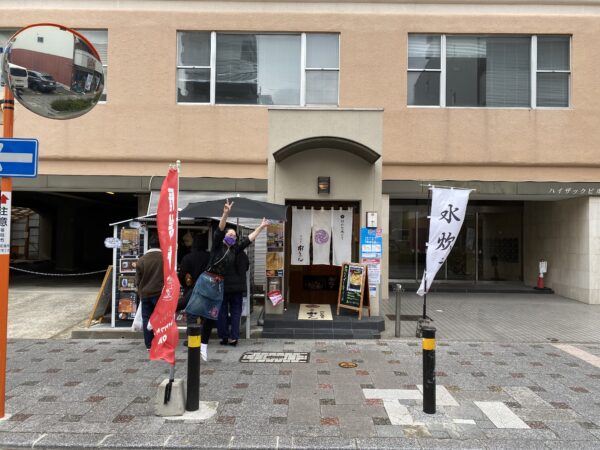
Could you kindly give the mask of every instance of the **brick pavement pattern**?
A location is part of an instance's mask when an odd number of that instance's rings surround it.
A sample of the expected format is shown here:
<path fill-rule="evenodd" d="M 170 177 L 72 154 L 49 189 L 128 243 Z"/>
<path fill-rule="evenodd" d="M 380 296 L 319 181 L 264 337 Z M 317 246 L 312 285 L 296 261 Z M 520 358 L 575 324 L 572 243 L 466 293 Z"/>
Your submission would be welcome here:
<path fill-rule="evenodd" d="M 149 361 L 142 342 L 131 340 L 10 340 L 8 345 L 7 366 L 7 419 L 0 421 L 0 448 L 262 448 L 348 448 L 365 449 L 398 448 L 455 448 L 600 449 L 600 369 L 581 358 L 600 355 L 600 344 L 594 342 L 569 344 L 578 350 L 577 356 L 549 343 L 495 343 L 438 341 L 436 373 L 438 389 L 437 414 L 423 414 L 421 398 L 422 373 L 420 340 L 307 341 L 244 340 L 235 348 L 209 350 L 210 361 L 201 365 L 201 401 L 218 402 L 217 413 L 205 421 L 193 422 L 154 416 L 154 399 L 159 383 L 168 376 L 168 365 Z M 245 352 L 307 352 L 311 356 L 308 363 L 240 363 L 240 359 Z M 187 355 L 184 347 L 179 349 L 176 376 L 185 377 Z M 344 361 L 354 361 L 358 367 L 345 369 L 338 365 Z"/>

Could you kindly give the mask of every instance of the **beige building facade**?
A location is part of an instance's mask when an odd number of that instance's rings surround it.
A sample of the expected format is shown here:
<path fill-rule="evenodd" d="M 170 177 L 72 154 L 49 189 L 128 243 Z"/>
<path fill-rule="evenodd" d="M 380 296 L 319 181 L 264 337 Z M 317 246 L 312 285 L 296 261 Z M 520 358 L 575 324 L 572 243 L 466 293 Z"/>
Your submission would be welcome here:
<path fill-rule="evenodd" d="M 559 294 L 587 303 L 600 303 L 599 267 L 600 259 L 600 158 L 600 83 L 597 71 L 600 54 L 600 1 L 430 1 L 234 2 L 125 0 L 61 1 L 5 1 L 0 12 L 0 28 L 12 29 L 38 22 L 59 23 L 75 29 L 97 31 L 106 35 L 106 99 L 89 114 L 71 121 L 49 121 L 16 106 L 14 137 L 36 137 L 40 143 L 39 178 L 14 181 L 26 204 L 33 193 L 64 196 L 55 227 L 69 227 L 69 195 L 111 192 L 135 195 L 136 214 L 144 214 L 151 195 L 158 189 L 169 162 L 181 160 L 182 190 L 220 198 L 223 193 L 259 194 L 276 203 L 350 202 L 359 205 L 360 226 L 366 226 L 366 211 L 375 211 L 385 239 L 380 296 L 386 298 L 390 281 L 415 282 L 422 276 L 427 228 L 428 184 L 474 188 L 463 231 L 438 280 L 453 283 L 511 283 L 535 287 L 539 259 L 549 261 L 545 284 Z M 76 268 L 76 245 L 56 238 L 54 259 L 64 258 L 57 245 L 70 250 L 62 265 Z M 317 194 L 317 176 L 328 176 L 332 182 L 330 194 Z"/>

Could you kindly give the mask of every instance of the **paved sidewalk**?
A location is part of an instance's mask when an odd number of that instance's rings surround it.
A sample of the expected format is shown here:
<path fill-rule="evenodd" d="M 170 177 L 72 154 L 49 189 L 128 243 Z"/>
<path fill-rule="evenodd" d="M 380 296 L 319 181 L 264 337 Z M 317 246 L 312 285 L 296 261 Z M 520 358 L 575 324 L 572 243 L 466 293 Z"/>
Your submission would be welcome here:
<path fill-rule="evenodd" d="M 75 280 L 39 280 L 35 283 L 31 279 L 22 277 L 14 281 L 10 280 L 8 310 L 8 338 L 61 338 L 70 337 L 71 331 L 89 318 L 96 299 L 101 281 L 87 280 L 83 281 Z"/>
<path fill-rule="evenodd" d="M 564 342 L 600 342 L 600 305 L 590 305 L 556 295 L 484 293 L 430 293 L 427 299 L 427 314 L 434 320 L 433 324 L 438 330 L 437 337 L 441 339 L 478 341 L 483 342 L 553 342 L 557 340 Z M 401 315 L 422 315 L 423 299 L 414 293 L 404 292 L 401 296 Z M 401 337 L 415 337 L 416 322 L 401 321 Z M 395 314 L 395 292 L 390 292 L 390 300 L 382 301 L 382 314 Z M 395 322 L 388 320 L 382 337 L 394 338 Z"/>
<path fill-rule="evenodd" d="M 494 343 L 438 341 L 437 356 L 438 407 L 436 415 L 423 414 L 419 386 L 422 382 L 420 341 L 416 339 L 370 341 L 302 341 L 258 340 L 241 341 L 237 347 L 221 347 L 216 340 L 209 348 L 210 361 L 201 366 L 201 401 L 217 402 L 216 414 L 204 421 L 170 420 L 154 415 L 154 399 L 158 384 L 168 375 L 168 365 L 149 361 L 141 340 L 29 340 L 11 339 L 8 346 L 7 411 L 12 417 L 0 422 L 0 448 L 309 448 L 455 448 L 600 449 L 600 343 L 570 345 L 545 343 Z M 279 355 L 257 355 L 264 352 L 288 353 L 309 352 L 294 363 L 264 362 L 240 362 L 240 358 L 275 361 Z M 186 349 L 180 347 L 176 377 L 186 377 Z M 343 361 L 354 361 L 358 367 L 345 370 L 337 365 Z"/>

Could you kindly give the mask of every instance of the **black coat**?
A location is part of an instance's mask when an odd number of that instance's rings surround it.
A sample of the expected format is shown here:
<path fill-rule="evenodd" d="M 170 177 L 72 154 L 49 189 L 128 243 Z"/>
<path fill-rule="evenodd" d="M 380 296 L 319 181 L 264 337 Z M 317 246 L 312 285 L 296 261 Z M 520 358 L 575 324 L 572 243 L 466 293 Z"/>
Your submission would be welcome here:
<path fill-rule="evenodd" d="M 224 276 L 224 290 L 225 294 L 236 293 L 246 293 L 246 273 L 249 267 L 249 260 L 244 250 L 252 243 L 248 238 L 244 238 L 228 249 L 227 245 L 222 242 L 226 232 L 218 229 L 214 232 L 213 239 L 213 244 L 210 256 L 209 266 L 207 270 Z"/>
<path fill-rule="evenodd" d="M 184 256 L 181 262 L 180 268 L 178 276 L 181 284 L 186 290 L 188 287 L 192 288 L 200 275 L 207 267 L 210 255 L 206 250 L 193 250 Z M 191 285 L 187 286 L 185 279 L 186 274 L 190 274 L 191 278 Z"/>

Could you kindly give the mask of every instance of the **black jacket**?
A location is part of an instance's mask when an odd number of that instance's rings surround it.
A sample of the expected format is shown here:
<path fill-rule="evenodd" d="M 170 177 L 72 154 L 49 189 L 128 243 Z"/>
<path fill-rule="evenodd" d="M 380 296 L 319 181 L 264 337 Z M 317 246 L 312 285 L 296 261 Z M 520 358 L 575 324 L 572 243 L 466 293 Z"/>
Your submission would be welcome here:
<path fill-rule="evenodd" d="M 209 259 L 209 253 L 204 250 L 193 249 L 190 253 L 186 254 L 182 259 L 178 276 L 181 284 L 185 289 L 192 288 L 200 275 L 207 267 Z M 185 279 L 186 274 L 190 274 L 191 278 L 191 285 L 187 286 Z"/>
<path fill-rule="evenodd" d="M 211 272 L 224 276 L 224 291 L 226 294 L 233 293 L 246 293 L 246 273 L 249 267 L 249 260 L 244 249 L 252 243 L 248 238 L 243 238 L 227 251 L 228 247 L 222 242 L 226 232 L 218 229 L 213 234 L 213 243 L 207 270 Z"/>

